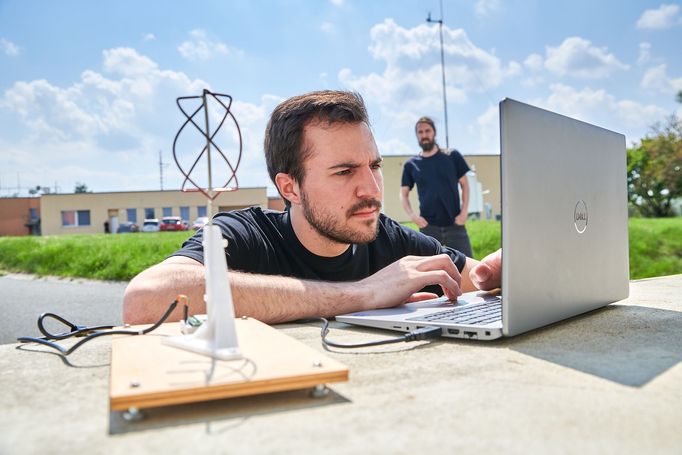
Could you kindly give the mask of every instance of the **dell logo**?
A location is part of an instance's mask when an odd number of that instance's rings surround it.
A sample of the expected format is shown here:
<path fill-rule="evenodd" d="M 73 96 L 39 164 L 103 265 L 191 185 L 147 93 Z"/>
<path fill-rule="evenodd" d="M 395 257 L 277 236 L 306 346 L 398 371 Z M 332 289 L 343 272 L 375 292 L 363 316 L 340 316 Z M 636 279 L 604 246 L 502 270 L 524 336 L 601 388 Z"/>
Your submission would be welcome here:
<path fill-rule="evenodd" d="M 586 230 L 588 221 L 588 213 L 586 203 L 580 199 L 576 205 L 574 211 L 574 224 L 576 229 L 578 233 L 582 234 Z"/>

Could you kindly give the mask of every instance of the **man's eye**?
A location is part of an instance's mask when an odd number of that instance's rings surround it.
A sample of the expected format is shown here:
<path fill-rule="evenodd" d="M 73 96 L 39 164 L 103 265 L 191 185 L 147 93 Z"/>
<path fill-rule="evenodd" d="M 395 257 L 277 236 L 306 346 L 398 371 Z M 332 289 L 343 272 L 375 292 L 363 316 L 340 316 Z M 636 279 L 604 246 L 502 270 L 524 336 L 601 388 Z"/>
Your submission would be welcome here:
<path fill-rule="evenodd" d="M 374 163 L 376 164 L 372 164 L 371 168 L 375 170 L 377 169 L 381 169 L 382 167 L 381 163 Z"/>
<path fill-rule="evenodd" d="M 346 170 L 342 170 L 335 173 L 335 175 L 343 176 L 344 175 L 348 175 L 352 172 L 348 169 L 344 169 Z"/>

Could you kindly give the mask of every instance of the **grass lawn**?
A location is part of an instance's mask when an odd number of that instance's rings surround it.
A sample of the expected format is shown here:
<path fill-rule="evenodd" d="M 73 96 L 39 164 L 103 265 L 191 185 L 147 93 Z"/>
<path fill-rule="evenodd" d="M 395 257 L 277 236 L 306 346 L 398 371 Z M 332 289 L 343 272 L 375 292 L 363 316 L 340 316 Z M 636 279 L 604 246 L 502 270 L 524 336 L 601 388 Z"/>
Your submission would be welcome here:
<path fill-rule="evenodd" d="M 192 231 L 186 232 L 137 233 L 116 235 L 98 234 L 66 236 L 22 237 L 0 237 L 0 270 L 66 277 L 77 277 L 107 280 L 128 280 L 144 269 L 162 260 L 177 249 L 185 239 L 192 235 Z M 682 273 L 682 217 L 662 219 L 632 218 L 629 223 L 630 243 L 630 276 L 634 279 Z M 467 225 L 471 240 L 475 258 L 479 259 L 500 247 L 500 223 L 495 221 L 471 221 Z"/>

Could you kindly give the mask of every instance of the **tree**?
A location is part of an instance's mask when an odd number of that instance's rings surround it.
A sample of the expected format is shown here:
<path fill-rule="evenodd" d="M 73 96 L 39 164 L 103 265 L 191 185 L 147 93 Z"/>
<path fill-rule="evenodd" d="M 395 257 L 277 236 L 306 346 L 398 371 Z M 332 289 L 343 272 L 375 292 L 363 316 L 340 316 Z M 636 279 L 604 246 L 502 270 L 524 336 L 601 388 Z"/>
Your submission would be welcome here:
<path fill-rule="evenodd" d="M 682 90 L 681 90 L 677 93 L 676 98 L 677 102 L 682 103 Z"/>
<path fill-rule="evenodd" d="M 84 183 L 76 182 L 74 193 L 85 193 L 89 192 L 88 189 L 87 185 Z"/>
<path fill-rule="evenodd" d="M 674 199 L 682 197 L 682 121 L 672 114 L 665 125 L 658 124 L 652 127 L 652 132 L 644 138 L 639 146 L 627 150 L 627 175 L 629 200 L 635 210 L 644 217 L 666 217 L 673 216 L 672 203 Z"/>

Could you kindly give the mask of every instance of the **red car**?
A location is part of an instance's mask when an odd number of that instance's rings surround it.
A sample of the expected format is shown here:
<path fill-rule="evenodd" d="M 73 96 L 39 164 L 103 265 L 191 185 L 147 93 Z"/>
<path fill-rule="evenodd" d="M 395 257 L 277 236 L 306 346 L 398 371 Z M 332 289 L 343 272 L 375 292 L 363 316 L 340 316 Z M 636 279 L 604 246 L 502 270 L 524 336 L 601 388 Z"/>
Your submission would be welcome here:
<path fill-rule="evenodd" d="M 188 230 L 188 226 L 186 222 L 179 217 L 175 216 L 168 217 L 163 217 L 159 223 L 160 231 L 184 231 Z"/>

